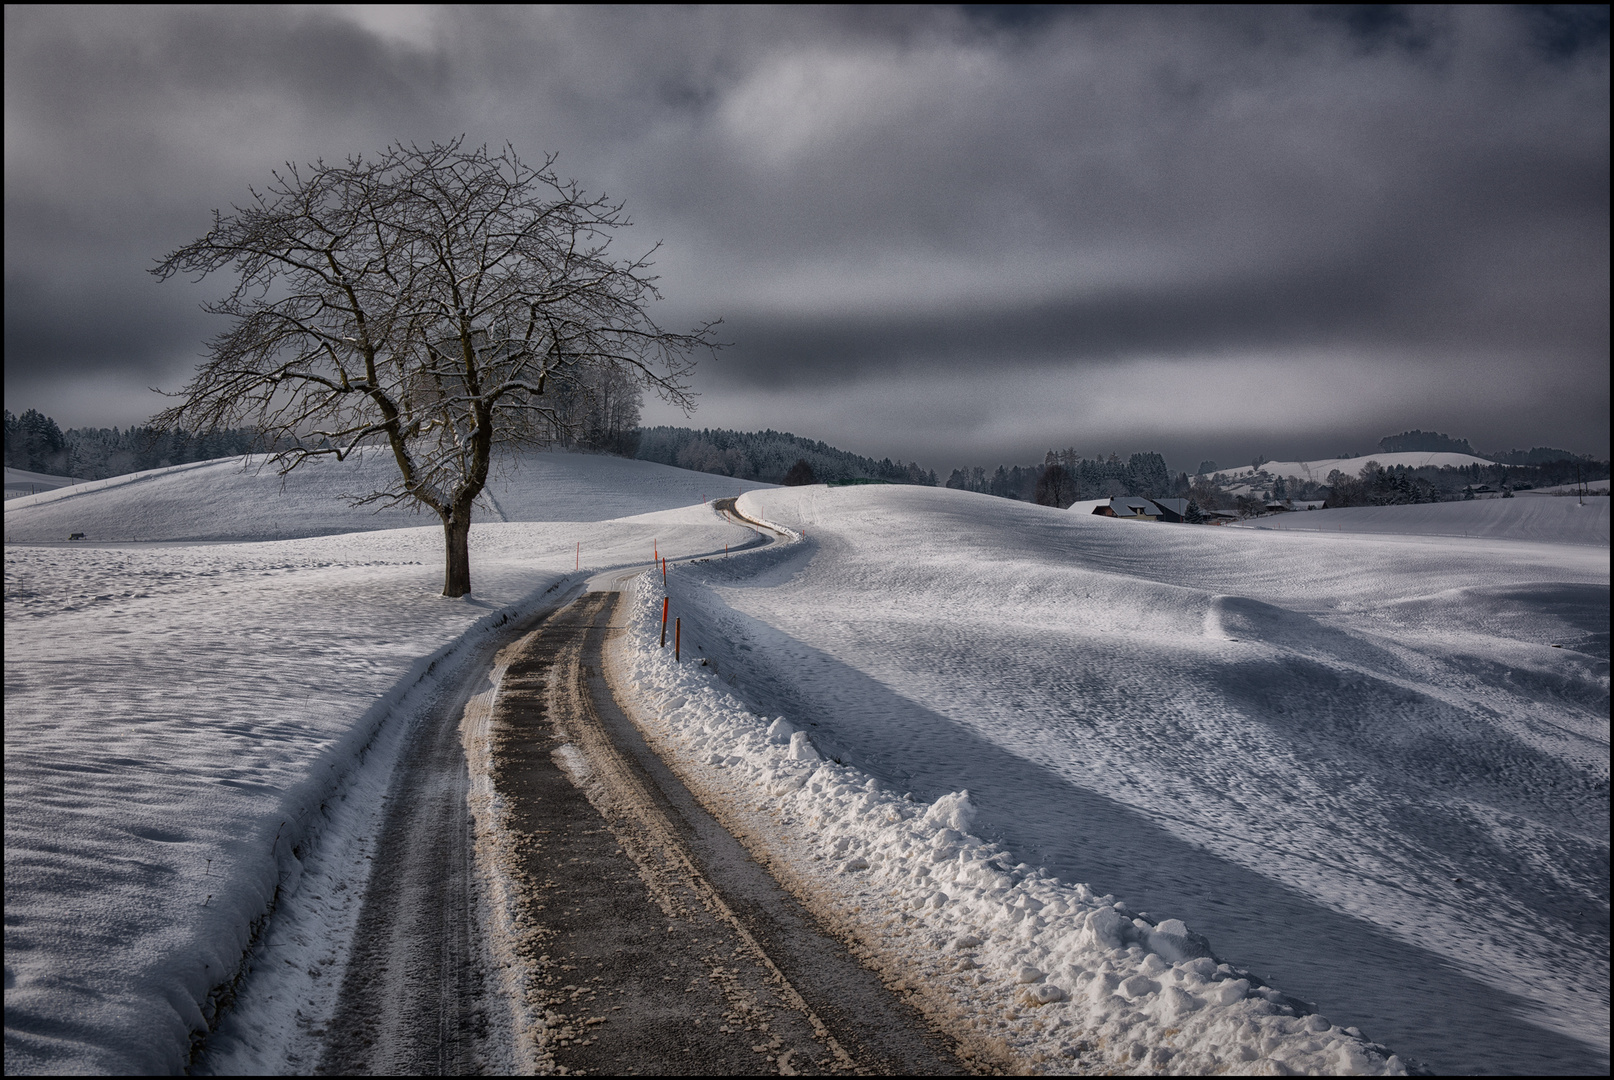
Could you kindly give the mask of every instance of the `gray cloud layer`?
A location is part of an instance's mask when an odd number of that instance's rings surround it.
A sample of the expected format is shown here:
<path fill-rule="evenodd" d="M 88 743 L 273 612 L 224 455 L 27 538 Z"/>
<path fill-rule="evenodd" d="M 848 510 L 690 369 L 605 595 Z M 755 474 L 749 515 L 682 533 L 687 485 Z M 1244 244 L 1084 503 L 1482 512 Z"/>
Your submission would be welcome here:
<path fill-rule="evenodd" d="M 211 326 L 194 308 L 224 284 L 158 286 L 143 273 L 153 258 L 204 232 L 211 208 L 229 206 L 282 162 L 374 150 L 395 139 L 512 142 L 528 157 L 559 149 L 564 171 L 629 200 L 637 246 L 662 238 L 667 323 L 723 314 L 732 348 L 702 374 L 700 423 L 791 428 L 859 450 L 948 464 L 993 456 L 1029 458 L 1047 446 L 1180 448 L 1179 453 L 1333 453 L 1403 427 L 1443 425 L 1483 445 L 1553 441 L 1608 452 L 1608 58 L 1606 9 L 1084 9 L 1008 18 L 960 9 L 73 9 L 9 7 L 6 12 L 6 404 L 41 405 L 68 423 L 137 420 L 157 406 L 142 387 L 182 382 Z"/>

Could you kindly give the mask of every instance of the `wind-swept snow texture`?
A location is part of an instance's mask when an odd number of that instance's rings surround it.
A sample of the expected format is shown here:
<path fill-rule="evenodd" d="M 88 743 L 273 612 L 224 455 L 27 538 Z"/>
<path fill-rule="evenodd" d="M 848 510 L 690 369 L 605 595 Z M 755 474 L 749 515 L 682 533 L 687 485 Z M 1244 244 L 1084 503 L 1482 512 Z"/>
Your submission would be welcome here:
<path fill-rule="evenodd" d="M 1610 542 L 1610 499 L 1598 497 L 1582 504 L 1572 497 L 1547 497 L 1475 500 L 1444 503 L 1342 508 L 1282 513 L 1259 517 L 1234 527 L 1267 530 L 1375 534 L 1386 537 L 1453 537 L 1540 542 L 1550 544 L 1589 545 L 1606 549 Z"/>
<path fill-rule="evenodd" d="M 685 664 L 677 671 L 650 637 L 656 597 L 641 598 L 634 677 L 658 708 L 666 738 L 701 768 L 732 770 L 734 794 L 801 846 L 795 869 L 879 942 L 1027 1053 L 1143 1071 L 1393 1070 L 1354 1029 L 1442 1072 L 1605 1072 L 1608 1064 L 1609 558 L 1605 547 L 1454 538 L 1424 544 L 1350 534 L 1307 535 L 1114 521 L 949 490 L 809 487 L 745 495 L 741 511 L 807 534 L 803 545 L 677 568 L 669 591 L 684 620 Z M 1266 984 L 1316 1005 L 1291 1011 Z"/>
<path fill-rule="evenodd" d="M 315 458 L 282 478 L 259 456 L 218 459 L 113 477 L 5 502 L 5 540 L 9 543 L 63 541 L 72 533 L 85 533 L 89 541 L 267 540 L 439 524 L 435 516 L 403 507 L 352 506 L 346 498 L 397 482 L 397 468 L 389 454 L 376 449 L 346 462 Z M 521 455 L 495 473 L 478 503 L 474 521 L 597 521 L 686 506 L 770 485 L 603 455 L 540 452 Z"/>
<path fill-rule="evenodd" d="M 441 598 L 442 538 L 436 526 L 242 544 L 7 547 L 5 554 L 5 1051 L 7 1072 L 172 1073 L 184 1068 L 220 997 L 227 997 L 258 922 L 278 903 L 273 926 L 296 922 L 295 933 L 270 934 L 269 962 L 297 964 L 279 973 L 279 1001 L 256 999 L 236 1039 L 236 1060 L 255 1061 L 257 1070 L 289 1067 L 274 1056 L 320 1019 L 293 1010 L 328 999 L 342 978 L 340 938 L 363 896 L 365 838 L 331 836 L 369 819 L 340 805 L 348 792 L 370 801 L 381 795 L 399 732 L 476 639 L 597 569 L 649 561 L 654 546 L 671 555 L 714 551 L 751 537 L 698 504 L 617 521 L 477 525 L 471 532 L 474 599 Z M 568 516 L 589 517 L 623 465 L 647 474 L 640 485 L 651 508 L 671 497 L 657 488 L 661 467 L 594 457 L 553 455 L 556 469 L 571 467 L 570 496 L 542 501 Z M 250 522 L 260 510 L 237 490 L 228 505 L 172 510 L 174 520 L 195 521 L 208 514 Z M 84 495 L 77 500 L 112 532 L 114 512 Z M 340 504 L 308 511 L 315 532 L 343 511 Z M 329 866 L 334 849 L 361 865 Z"/>

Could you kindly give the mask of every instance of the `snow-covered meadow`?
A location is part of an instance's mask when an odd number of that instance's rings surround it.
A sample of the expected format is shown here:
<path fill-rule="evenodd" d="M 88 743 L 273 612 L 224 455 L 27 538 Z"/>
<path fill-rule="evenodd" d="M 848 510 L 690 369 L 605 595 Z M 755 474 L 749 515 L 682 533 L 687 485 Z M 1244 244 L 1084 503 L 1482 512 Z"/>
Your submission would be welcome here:
<path fill-rule="evenodd" d="M 64 542 L 71 533 L 84 533 L 90 542 L 149 541 L 253 541 L 433 525 L 438 521 L 406 506 L 354 506 L 344 497 L 395 483 L 396 466 L 386 453 L 372 452 L 344 462 L 314 458 L 282 478 L 261 456 L 190 463 L 79 484 L 6 501 L 5 538 L 7 543 Z M 496 469 L 476 506 L 476 522 L 599 521 L 698 504 L 765 485 L 612 456 L 542 452 L 520 455 L 511 466 Z"/>
<path fill-rule="evenodd" d="M 1549 544 L 1587 545 L 1607 548 L 1610 541 L 1610 499 L 1599 497 L 1580 502 L 1571 497 L 1521 497 L 1510 500 L 1478 500 L 1393 506 L 1352 507 L 1273 514 L 1252 519 L 1235 527 L 1265 530 L 1373 534 L 1386 538 L 1406 538 L 1425 543 L 1424 538 L 1461 538 L 1527 541 Z"/>
<path fill-rule="evenodd" d="M 670 595 L 685 621 L 686 665 L 649 646 L 654 604 L 641 597 L 633 677 L 658 710 L 665 742 L 767 835 L 774 814 L 784 861 L 886 949 L 1028 1054 L 1150 1071 L 1262 1068 L 1275 1059 L 1312 1072 L 1394 1068 L 1355 1037 L 1354 1029 L 1442 1072 L 1604 1072 L 1608 1042 L 1608 552 L 1605 544 L 1535 542 L 1443 536 L 1436 542 L 1347 534 L 1300 535 L 1112 521 L 945 490 L 817 487 L 747 494 L 740 509 L 808 536 L 793 547 L 677 568 Z M 1263 982 L 1314 1004 L 1324 1018 L 1287 1015 L 1259 989 Z M 833 766 L 780 738 L 779 716 Z M 1528 513 L 1507 500 L 1478 504 L 1491 514 Z M 1122 920 L 1094 914 L 1117 898 L 1130 906 Z M 1254 978 L 1196 956 L 1204 945 Z"/>
<path fill-rule="evenodd" d="M 363 780 L 369 799 L 384 793 L 385 747 L 479 638 L 599 568 L 649 562 L 654 546 L 672 556 L 717 551 L 753 538 L 699 504 L 702 475 L 605 457 L 539 454 L 533 493 L 505 485 L 504 513 L 545 514 L 549 522 L 492 522 L 472 528 L 474 599 L 443 599 L 441 530 L 430 526 L 242 543 L 21 546 L 18 537 L 57 536 L 61 512 L 92 537 L 192 538 L 213 529 L 236 535 L 332 532 L 354 513 L 335 495 L 349 485 L 334 471 L 280 495 L 277 481 L 242 471 L 237 461 L 185 468 L 106 489 L 71 489 L 7 503 L 5 570 L 5 992 L 7 1072 L 173 1072 L 184 1068 L 213 996 L 235 974 L 250 934 L 278 889 L 291 891 L 340 794 Z M 599 521 L 603 508 L 638 516 Z"/>
<path fill-rule="evenodd" d="M 1049 1070 L 1393 1072 L 1411 1061 L 1454 1072 L 1606 1071 L 1608 1028 L 1608 509 L 1552 498 L 1288 515 L 1283 526 L 1336 523 L 1313 534 L 1120 522 L 947 490 L 879 487 L 753 490 L 739 505 L 805 541 L 672 568 L 670 595 L 684 626 L 685 663 L 650 645 L 660 590 L 641 588 L 625 657 L 656 739 L 780 860 L 781 871 L 862 932 L 893 977 Z M 612 458 L 538 454 L 494 488 L 473 538 L 474 601 L 441 599 L 441 532 L 419 517 L 353 511 L 337 497 L 363 479 L 336 469 L 280 480 L 224 461 L 11 500 L 6 505 L 6 1039 L 8 1071 L 175 1071 L 276 889 L 319 881 L 292 898 L 306 929 L 340 928 L 356 902 L 330 858 L 363 859 L 363 845 L 332 843 L 384 789 L 387 746 L 480 638 L 597 569 L 647 562 L 652 545 L 679 557 L 750 539 L 699 503 L 757 485 Z M 272 942 L 330 987 L 339 959 L 313 938 Z"/>

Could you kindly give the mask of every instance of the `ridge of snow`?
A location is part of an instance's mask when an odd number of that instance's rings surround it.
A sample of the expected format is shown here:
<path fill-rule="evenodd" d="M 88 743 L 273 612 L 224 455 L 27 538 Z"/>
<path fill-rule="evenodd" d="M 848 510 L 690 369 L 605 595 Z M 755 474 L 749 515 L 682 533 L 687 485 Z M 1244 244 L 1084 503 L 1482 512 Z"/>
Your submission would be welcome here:
<path fill-rule="evenodd" d="M 807 729 L 796 730 L 786 717 L 757 716 L 723 688 L 713 668 L 675 661 L 657 645 L 661 607 L 659 583 L 641 576 L 633 593 L 623 671 L 650 711 L 652 734 L 685 775 L 724 801 L 825 905 L 879 951 L 898 956 L 898 974 L 928 982 L 980 1036 L 997 1036 L 996 1016 L 1040 1021 L 1004 1035 L 1016 1054 L 1054 1072 L 1094 1067 L 1171 1074 L 1263 1075 L 1274 1067 L 1309 1075 L 1407 1075 L 1402 1059 L 1353 1030 L 1345 1030 L 1252 976 L 1211 959 L 1208 943 L 1177 919 L 1146 920 L 1109 895 L 1049 876 L 970 832 L 976 815 L 968 790 L 946 793 L 927 806 L 897 794 L 861 769 L 822 757 Z"/>
<path fill-rule="evenodd" d="M 1232 960 L 1409 1056 L 1462 1072 L 1485 1068 L 1596 1070 L 1607 1055 L 1606 905 L 1607 901 L 1607 547 L 1473 538 L 1325 535 L 1117 522 L 963 492 L 908 487 L 806 488 L 746 494 L 740 512 L 807 533 L 810 543 L 680 570 L 686 631 L 759 712 L 822 723 L 812 741 L 899 789 L 911 788 L 928 799 L 967 787 L 988 831 L 1026 860 L 1196 924 Z M 1320 963 L 1319 940 L 1341 952 Z"/>

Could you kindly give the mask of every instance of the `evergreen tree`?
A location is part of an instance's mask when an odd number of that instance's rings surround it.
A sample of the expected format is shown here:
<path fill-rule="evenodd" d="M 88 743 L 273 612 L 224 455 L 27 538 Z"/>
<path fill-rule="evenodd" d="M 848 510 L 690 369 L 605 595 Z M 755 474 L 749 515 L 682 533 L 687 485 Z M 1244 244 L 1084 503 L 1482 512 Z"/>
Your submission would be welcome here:
<path fill-rule="evenodd" d="M 785 475 L 781 482 L 783 486 L 802 486 L 814 484 L 817 480 L 809 463 L 804 459 L 798 459 Z"/>

